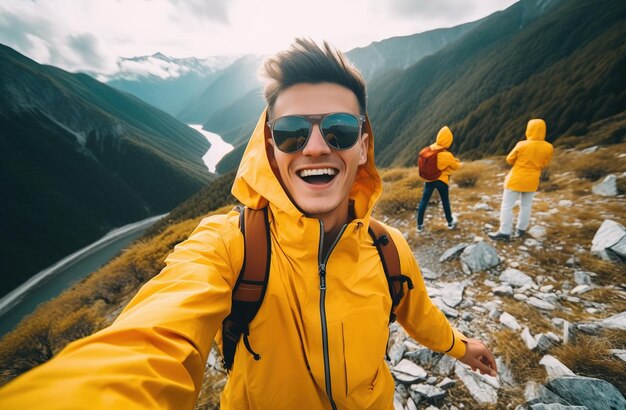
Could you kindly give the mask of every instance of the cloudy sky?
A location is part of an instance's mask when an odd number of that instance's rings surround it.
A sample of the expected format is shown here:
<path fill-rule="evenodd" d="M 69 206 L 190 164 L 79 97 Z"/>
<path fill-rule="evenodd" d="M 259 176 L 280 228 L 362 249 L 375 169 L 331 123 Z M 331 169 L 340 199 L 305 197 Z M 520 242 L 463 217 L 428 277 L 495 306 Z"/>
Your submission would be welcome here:
<path fill-rule="evenodd" d="M 390 37 L 413 34 L 441 27 L 448 27 L 475 20 L 508 7 L 518 0 L 311 0 L 307 2 L 288 0 L 6 0 L 0 0 L 0 43 L 7 45 L 41 63 L 50 64 L 72 71 L 82 70 L 111 74 L 118 70 L 117 57 L 129 57 L 152 54 L 158 51 L 173 57 L 202 57 L 230 54 L 267 54 L 286 48 L 295 36 L 306 36 L 318 41 L 325 40 L 345 51 Z"/>

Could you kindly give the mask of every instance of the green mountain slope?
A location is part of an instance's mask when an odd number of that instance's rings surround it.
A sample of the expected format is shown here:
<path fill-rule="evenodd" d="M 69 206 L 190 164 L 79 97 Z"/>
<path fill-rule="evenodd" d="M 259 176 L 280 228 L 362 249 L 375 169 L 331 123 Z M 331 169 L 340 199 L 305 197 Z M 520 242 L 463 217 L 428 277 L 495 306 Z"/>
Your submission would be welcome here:
<path fill-rule="evenodd" d="M 0 254 L 3 264 L 0 294 L 6 293 L 46 266 L 93 241 L 111 229 L 152 215 L 168 211 L 202 187 L 211 177 L 201 159 L 210 144 L 201 135 L 163 112 L 99 82 L 84 74 L 71 74 L 57 68 L 40 65 L 5 46 L 0 46 L 0 93 L 3 97 L 0 102 L 0 177 L 3 201 L 0 207 L 0 217 L 4 222 L 0 238 Z"/>
<path fill-rule="evenodd" d="M 454 151 L 469 157 L 479 157 L 489 154 L 507 152 L 523 135 L 527 119 L 537 116 L 547 119 L 548 127 L 548 140 L 553 141 L 563 136 L 582 135 L 595 123 L 609 120 L 626 109 L 626 82 L 623 75 L 626 70 L 626 3 L 619 1 L 594 2 L 590 0 L 553 2 L 551 6 L 535 0 L 523 0 L 504 11 L 490 16 L 483 24 L 443 50 L 394 75 L 374 81 L 370 89 L 370 110 L 377 142 L 377 161 L 382 165 L 409 165 L 414 163 L 417 152 L 425 145 L 433 141 L 437 131 L 444 124 L 449 125 L 455 134 Z"/>

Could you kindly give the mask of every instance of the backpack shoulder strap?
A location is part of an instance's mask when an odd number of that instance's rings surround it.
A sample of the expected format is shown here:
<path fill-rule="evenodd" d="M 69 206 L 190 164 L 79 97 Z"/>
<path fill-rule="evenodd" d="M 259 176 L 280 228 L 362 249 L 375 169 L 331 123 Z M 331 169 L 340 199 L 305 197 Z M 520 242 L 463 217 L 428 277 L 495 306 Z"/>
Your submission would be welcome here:
<path fill-rule="evenodd" d="M 402 274 L 399 254 L 396 246 L 391 236 L 387 231 L 383 224 L 371 217 L 370 222 L 369 232 L 379 253 L 385 274 L 387 278 L 390 293 L 392 301 L 392 306 L 390 314 L 390 322 L 394 322 L 396 318 L 395 310 L 404 295 L 404 282 L 407 282 L 409 290 L 413 288 L 413 284 L 410 278 Z"/>
<path fill-rule="evenodd" d="M 262 303 L 266 290 L 269 277 L 271 250 L 268 214 L 267 208 L 257 210 L 246 207 L 239 206 L 240 218 L 239 224 L 245 243 L 243 264 L 232 292 L 232 301 L 231 312 L 222 323 L 223 345 L 222 349 L 224 369 L 231 370 L 237 345 L 242 335 L 247 349 L 254 357 L 256 361 L 261 357 L 252 350 L 248 341 L 249 330 L 248 325 L 255 317 Z"/>

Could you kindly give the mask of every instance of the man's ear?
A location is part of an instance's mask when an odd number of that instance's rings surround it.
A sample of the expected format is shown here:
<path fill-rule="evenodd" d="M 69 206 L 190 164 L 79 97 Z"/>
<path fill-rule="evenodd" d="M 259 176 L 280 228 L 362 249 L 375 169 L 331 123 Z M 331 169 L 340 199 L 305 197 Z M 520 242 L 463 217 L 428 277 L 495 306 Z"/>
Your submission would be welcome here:
<path fill-rule="evenodd" d="M 361 137 L 359 142 L 361 150 L 360 155 L 359 161 L 358 165 L 364 165 L 367 161 L 368 152 L 369 144 L 369 136 L 367 133 L 363 133 Z"/>

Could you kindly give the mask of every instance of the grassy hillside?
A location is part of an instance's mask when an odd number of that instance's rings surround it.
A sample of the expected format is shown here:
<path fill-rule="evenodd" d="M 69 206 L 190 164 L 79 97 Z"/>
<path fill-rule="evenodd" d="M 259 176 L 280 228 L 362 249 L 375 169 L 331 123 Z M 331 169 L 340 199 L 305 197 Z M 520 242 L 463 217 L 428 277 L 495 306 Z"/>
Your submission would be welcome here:
<path fill-rule="evenodd" d="M 210 145 L 200 134 L 161 111 L 144 103 L 137 98 L 115 90 L 83 74 L 72 74 L 54 67 L 41 65 L 0 44 L 0 93 L 0 171 L 3 199 L 0 217 L 6 224 L 0 235 L 0 253 L 4 266 L 0 295 L 4 295 L 47 266 L 102 236 L 111 229 L 157 214 L 167 212 L 194 193 L 212 178 L 201 159 Z"/>
<path fill-rule="evenodd" d="M 375 210 L 375 216 L 400 229 L 406 236 L 421 267 L 442 273 L 442 278 L 434 283 L 471 281 L 471 294 L 477 305 L 501 298 L 502 309 L 513 315 L 534 334 L 543 331 L 558 332 L 551 321 L 555 316 L 574 323 L 595 321 L 626 309 L 625 277 L 622 265 L 601 260 L 589 252 L 591 240 L 603 219 L 625 220 L 626 216 L 622 197 L 604 198 L 591 195 L 590 186 L 608 173 L 626 170 L 626 144 L 622 143 L 611 149 L 602 148 L 593 153 L 582 153 L 580 149 L 557 149 L 552 165 L 546 173 L 533 209 L 532 225 L 545 227 L 549 238 L 539 246 L 518 240 L 507 243 L 491 243 L 504 260 L 502 269 L 519 261 L 519 268 L 543 285 L 565 290 L 571 289 L 572 270 L 594 272 L 594 289 L 581 295 L 582 304 L 564 301 L 561 309 L 549 312 L 539 311 L 511 297 L 494 296 L 487 280 L 495 280 L 494 272 L 469 275 L 462 273 L 458 261 L 441 263 L 437 260 L 445 250 L 461 242 L 471 242 L 497 226 L 502 179 L 508 168 L 501 156 L 468 163 L 452 177 L 451 196 L 453 212 L 459 216 L 459 225 L 456 231 L 448 231 L 440 206 L 435 198 L 427 211 L 426 232 L 421 235 L 416 234 L 414 210 L 420 198 L 423 184 L 415 168 L 394 168 L 381 170 L 384 186 L 384 193 Z M 159 272 L 168 253 L 191 232 L 204 215 L 229 211 L 235 203 L 229 193 L 234 173 L 224 176 L 172 212 L 168 220 L 158 225 L 109 264 L 54 300 L 40 307 L 0 341 L 0 381 L 4 383 L 26 370 L 50 358 L 72 340 L 89 334 L 111 323 L 141 285 Z M 546 373 L 538 363 L 542 355 L 528 352 L 516 333 L 505 328 L 485 312 L 466 308 L 473 316 L 471 327 L 478 337 L 485 340 L 512 373 L 517 385 L 503 387 L 497 408 L 520 404 L 523 399 L 524 381 L 543 383 Z M 601 378 L 611 382 L 624 394 L 626 390 L 622 377 L 626 366 L 612 357 L 609 348 L 625 348 L 626 334 L 618 331 L 607 331 L 595 335 L 579 334 L 574 344 L 558 346 L 549 351 L 579 375 Z M 225 375 L 210 367 L 196 408 L 216 408 Z M 449 391 L 446 403 L 471 409 L 481 408 L 469 395 L 461 382 Z M 622 193 L 626 192 L 626 179 L 620 179 L 619 186 Z M 570 201 L 575 205 L 563 209 L 562 200 Z M 573 267 L 565 262 L 573 256 L 576 261 Z M 588 361 L 589 348 L 593 350 L 594 360 Z M 483 202 L 490 210 L 476 207 Z M 455 325 L 462 325 L 462 319 L 454 319 Z"/>

